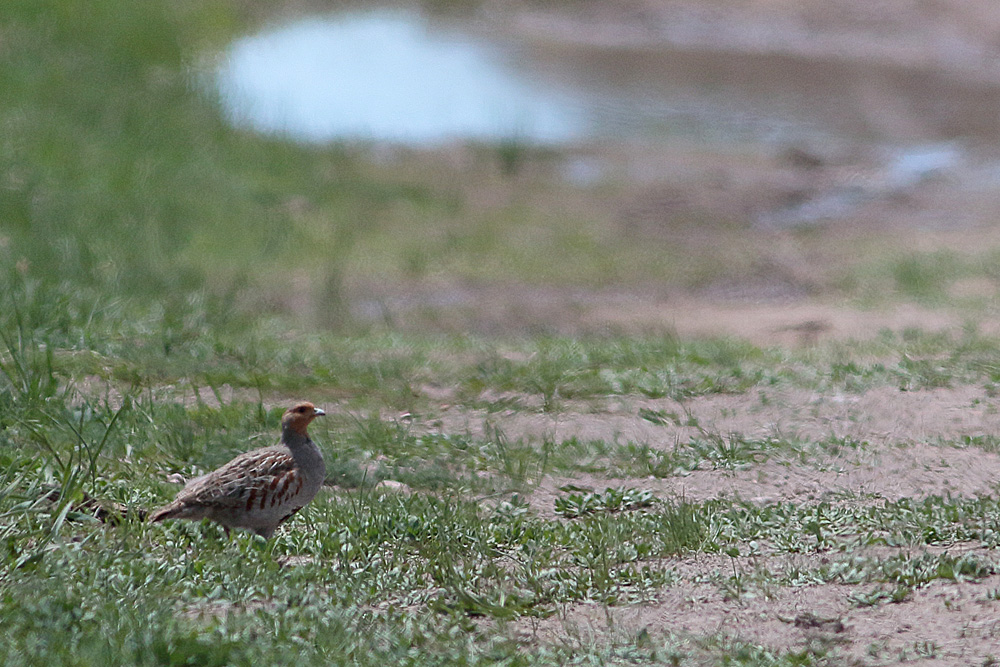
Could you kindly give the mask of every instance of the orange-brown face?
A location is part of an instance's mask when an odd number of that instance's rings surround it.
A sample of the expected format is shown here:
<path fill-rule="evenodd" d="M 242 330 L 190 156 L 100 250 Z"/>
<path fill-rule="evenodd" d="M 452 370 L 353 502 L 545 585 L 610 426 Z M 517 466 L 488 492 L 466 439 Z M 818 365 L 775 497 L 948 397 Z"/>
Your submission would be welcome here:
<path fill-rule="evenodd" d="M 296 405 L 290 408 L 283 414 L 282 421 L 283 426 L 304 435 L 308 426 L 315 417 L 326 415 L 323 410 L 315 407 L 312 403 L 304 402 Z"/>

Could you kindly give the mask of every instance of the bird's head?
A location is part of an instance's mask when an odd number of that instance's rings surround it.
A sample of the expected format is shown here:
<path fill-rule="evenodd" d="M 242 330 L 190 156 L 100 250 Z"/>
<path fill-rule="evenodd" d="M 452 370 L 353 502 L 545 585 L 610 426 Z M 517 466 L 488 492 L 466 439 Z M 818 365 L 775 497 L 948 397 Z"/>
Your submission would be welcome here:
<path fill-rule="evenodd" d="M 323 410 L 315 407 L 312 403 L 306 402 L 302 402 L 286 410 L 282 417 L 282 430 L 294 432 L 307 437 L 307 428 L 314 418 L 325 415 Z"/>

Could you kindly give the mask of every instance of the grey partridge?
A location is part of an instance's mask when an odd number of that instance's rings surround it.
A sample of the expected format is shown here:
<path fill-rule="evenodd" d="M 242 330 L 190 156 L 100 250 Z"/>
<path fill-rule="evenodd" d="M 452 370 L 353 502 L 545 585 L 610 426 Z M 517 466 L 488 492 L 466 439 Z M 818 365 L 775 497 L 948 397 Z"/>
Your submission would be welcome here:
<path fill-rule="evenodd" d="M 269 540 L 277 527 L 305 506 L 315 497 L 325 478 L 325 464 L 320 450 L 308 436 L 307 428 L 314 418 L 326 414 L 311 403 L 303 402 L 288 409 L 282 416 L 281 440 L 278 445 L 254 450 L 242 454 L 216 470 L 189 481 L 172 502 L 152 513 L 149 521 L 158 522 L 168 519 L 200 520 L 206 518 L 221 524 L 227 531 L 232 528 L 248 529 Z"/>

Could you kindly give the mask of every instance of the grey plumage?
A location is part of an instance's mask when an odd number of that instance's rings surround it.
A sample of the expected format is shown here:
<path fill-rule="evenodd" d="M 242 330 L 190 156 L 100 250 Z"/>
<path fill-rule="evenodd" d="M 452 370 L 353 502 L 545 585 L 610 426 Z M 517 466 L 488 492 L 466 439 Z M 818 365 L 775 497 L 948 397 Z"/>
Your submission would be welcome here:
<path fill-rule="evenodd" d="M 255 450 L 241 454 L 217 470 L 192 480 L 178 493 L 174 501 L 155 511 L 149 518 L 153 522 L 174 519 L 198 520 L 205 518 L 218 522 L 227 529 L 240 528 L 252 530 L 266 539 L 270 538 L 278 526 L 292 516 L 314 498 L 325 478 L 325 465 L 320 450 L 310 439 L 306 429 L 313 418 L 326 414 L 309 403 L 300 403 L 283 414 L 280 445 Z"/>

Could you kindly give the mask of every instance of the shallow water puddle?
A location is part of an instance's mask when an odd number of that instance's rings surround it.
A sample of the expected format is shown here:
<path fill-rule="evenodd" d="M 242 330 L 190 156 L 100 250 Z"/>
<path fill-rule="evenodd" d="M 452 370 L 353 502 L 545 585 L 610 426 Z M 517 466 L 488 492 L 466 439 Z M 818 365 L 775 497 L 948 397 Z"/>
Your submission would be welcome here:
<path fill-rule="evenodd" d="M 446 17 L 399 7 L 302 17 L 235 41 L 223 55 L 215 78 L 225 109 L 235 123 L 305 141 L 370 140 L 425 146 L 468 140 L 492 142 L 508 140 L 552 146 L 597 141 L 686 141 L 767 146 L 842 140 L 904 147 L 985 135 L 995 142 L 994 87 L 960 80 L 942 71 L 766 51 L 741 52 L 717 48 L 677 48 L 666 41 L 660 46 L 599 45 L 553 35 L 521 36 L 514 25 L 488 19 Z"/>
<path fill-rule="evenodd" d="M 308 17 L 235 41 L 224 57 L 216 79 L 226 111 L 236 123 L 306 141 L 373 140 L 427 146 L 455 140 L 515 140 L 549 145 L 597 139 L 661 139 L 679 136 L 698 140 L 770 142 L 824 136 L 819 124 L 787 112 L 799 94 L 793 86 L 775 97 L 773 86 L 744 85 L 757 78 L 753 59 L 685 54 L 671 51 L 635 52 L 551 44 L 525 44 L 480 22 L 436 19 L 415 11 L 398 9 Z"/>
<path fill-rule="evenodd" d="M 432 26 L 417 13 L 405 11 L 380 11 L 308 18 L 234 43 L 219 74 L 219 85 L 230 115 L 260 130 L 283 132 L 299 139 L 318 141 L 342 138 L 384 140 L 426 145 L 456 138 L 494 140 L 515 137 L 549 143 L 576 139 L 583 131 L 582 117 L 569 100 L 541 86 L 516 65 L 512 53 L 455 30 Z"/>

